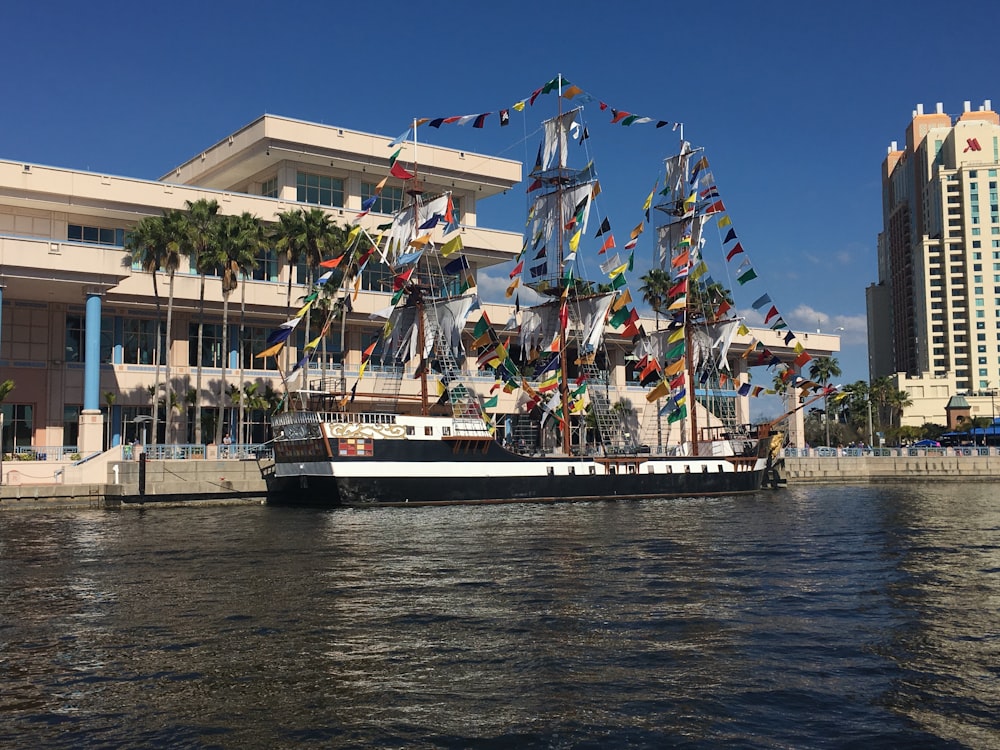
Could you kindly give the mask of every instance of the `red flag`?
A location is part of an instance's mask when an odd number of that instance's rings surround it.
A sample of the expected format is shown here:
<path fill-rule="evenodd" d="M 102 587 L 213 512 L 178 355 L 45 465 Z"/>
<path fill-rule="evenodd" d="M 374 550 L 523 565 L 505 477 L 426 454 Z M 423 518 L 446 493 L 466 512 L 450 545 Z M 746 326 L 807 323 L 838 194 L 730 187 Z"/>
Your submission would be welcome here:
<path fill-rule="evenodd" d="M 564 329 L 568 326 L 568 305 L 566 300 L 564 300 L 560 308 L 559 315 L 561 327 Z"/>
<path fill-rule="evenodd" d="M 744 252 L 741 243 L 737 242 L 737 244 L 728 252 L 727 257 L 727 261 L 731 260 L 735 255 L 739 254 Z"/>
<path fill-rule="evenodd" d="M 364 351 L 362 357 L 363 361 L 367 361 L 371 356 L 379 341 L 377 340 L 371 343 Z"/>
<path fill-rule="evenodd" d="M 535 179 L 528 188 L 526 192 L 531 192 L 542 187 L 543 183 L 540 179 Z"/>
<path fill-rule="evenodd" d="M 611 124 L 615 124 L 623 120 L 631 114 L 629 112 L 616 110 L 612 109 L 613 117 Z"/>
<path fill-rule="evenodd" d="M 415 269 L 412 267 L 406 271 L 398 275 L 394 278 L 393 287 L 394 291 L 399 291 L 409 279 Z"/>
<path fill-rule="evenodd" d="M 342 255 L 323 261 L 319 264 L 321 267 L 328 268 L 336 268 L 343 260 L 346 256 L 346 254 L 342 254 Z"/>
<path fill-rule="evenodd" d="M 716 317 L 721 318 L 727 311 L 731 309 L 731 306 L 727 300 L 723 300 L 720 304 L 716 312 Z"/>
<path fill-rule="evenodd" d="M 523 269 L 523 265 L 524 261 L 523 260 L 518 263 L 510 273 L 508 277 L 512 279 L 520 273 L 521 273 Z"/>
<path fill-rule="evenodd" d="M 413 179 L 414 175 L 405 170 L 398 162 L 397 162 L 392 165 L 390 172 L 393 176 L 403 180 Z"/>
<path fill-rule="evenodd" d="M 772 318 L 778 315 L 778 311 L 776 307 L 772 306 L 768 312 L 765 318 L 765 324 L 769 323 Z"/>
<path fill-rule="evenodd" d="M 615 248 L 616 246 L 613 234 L 609 234 L 602 247 L 598 254 L 603 254 L 609 249 Z"/>

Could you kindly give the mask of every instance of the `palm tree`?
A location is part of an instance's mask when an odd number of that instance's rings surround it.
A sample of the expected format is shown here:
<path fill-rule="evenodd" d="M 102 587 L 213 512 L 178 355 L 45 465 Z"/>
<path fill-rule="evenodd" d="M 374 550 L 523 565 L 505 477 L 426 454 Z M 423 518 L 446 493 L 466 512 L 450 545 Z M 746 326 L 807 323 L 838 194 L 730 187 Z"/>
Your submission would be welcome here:
<path fill-rule="evenodd" d="M 185 230 L 186 250 L 200 276 L 199 313 L 197 328 L 196 375 L 195 387 L 198 395 L 195 407 L 195 444 L 202 443 L 202 403 L 203 345 L 206 274 L 217 267 L 219 238 L 219 206 L 215 200 L 200 199 L 194 202 L 186 201 L 187 214 Z"/>
<path fill-rule="evenodd" d="M 651 268 L 641 279 L 643 285 L 639 288 L 644 300 L 650 306 L 654 313 L 656 331 L 660 331 L 660 315 L 669 305 L 668 292 L 672 285 L 672 280 L 667 272 L 658 268 Z M 658 451 L 662 449 L 663 442 L 662 437 L 661 399 L 657 399 L 656 405 L 657 413 L 656 423 L 657 431 L 657 447 Z"/>
<path fill-rule="evenodd" d="M 263 244 L 263 229 L 259 220 L 251 214 L 245 212 L 238 216 L 226 216 L 221 219 L 217 252 L 217 261 L 222 267 L 223 320 L 221 341 L 222 357 L 222 369 L 219 388 L 218 401 L 220 408 L 220 416 L 216 423 L 215 439 L 216 445 L 221 445 L 223 437 L 223 423 L 222 412 L 225 402 L 228 356 L 229 349 L 228 338 L 229 296 L 239 285 L 239 276 L 246 277 L 257 264 L 257 254 Z M 244 294 L 241 300 L 241 338 L 243 331 L 243 315 L 245 311 L 245 285 Z"/>
<path fill-rule="evenodd" d="M 154 389 L 159 393 L 160 357 L 163 356 L 166 403 L 170 402 L 171 387 L 170 360 L 175 273 L 180 267 L 183 225 L 183 214 L 175 210 L 166 212 L 161 216 L 145 217 L 127 236 L 125 246 L 129 253 L 126 263 L 138 263 L 143 270 L 151 274 L 157 314 L 155 346 L 157 350 Z M 168 298 L 166 322 L 166 333 L 161 353 L 161 305 L 156 274 L 160 269 L 168 276 Z M 152 443 L 157 443 L 159 412 L 155 407 L 152 416 Z M 165 441 L 171 443 L 171 424 L 168 412 L 165 427 Z"/>
<path fill-rule="evenodd" d="M 278 214 L 278 222 L 271 228 L 270 235 L 275 250 L 279 255 L 284 257 L 288 275 L 288 280 L 286 302 L 286 313 L 290 315 L 291 303 L 291 291 L 295 267 L 305 251 L 301 243 L 301 237 L 303 233 L 303 224 L 302 211 L 297 208 Z"/>
<path fill-rule="evenodd" d="M 810 378 L 821 385 L 826 389 L 827 386 L 832 379 L 840 376 L 842 372 L 838 362 L 834 357 L 816 357 L 810 366 Z M 829 393 L 824 393 L 824 419 L 826 427 L 826 443 L 829 447 L 830 441 L 829 418 Z"/>
<path fill-rule="evenodd" d="M 656 330 L 659 330 L 659 323 L 660 315 L 665 311 L 668 304 L 667 293 L 673 284 L 668 273 L 660 268 L 653 268 L 640 279 L 644 284 L 639 288 L 644 300 L 650 307 L 654 313 L 656 324 Z"/>

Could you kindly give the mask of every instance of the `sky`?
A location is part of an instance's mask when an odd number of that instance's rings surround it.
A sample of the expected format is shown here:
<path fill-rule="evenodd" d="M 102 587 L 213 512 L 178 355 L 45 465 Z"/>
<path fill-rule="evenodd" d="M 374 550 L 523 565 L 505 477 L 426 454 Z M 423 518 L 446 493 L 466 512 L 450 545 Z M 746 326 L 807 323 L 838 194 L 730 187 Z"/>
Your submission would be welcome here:
<path fill-rule="evenodd" d="M 840 333 L 842 383 L 868 379 L 865 288 L 877 280 L 876 248 L 881 219 L 880 169 L 891 141 L 905 142 L 905 129 L 918 102 L 956 116 L 969 99 L 975 108 L 990 98 L 1000 107 L 1000 69 L 995 51 L 976 30 L 998 27 L 1000 4 L 971 0 L 950 12 L 928 1 L 821 3 L 718 0 L 714 3 L 557 1 L 375 3 L 207 1 L 77 3 L 40 0 L 12 4 L 4 10 L 4 76 L 0 77 L 0 158 L 154 180 L 265 112 L 395 137 L 414 119 L 494 112 L 482 130 L 453 125 L 417 131 L 426 142 L 534 164 L 541 120 L 555 112 L 555 97 L 542 97 L 501 130 L 494 113 L 528 96 L 557 73 L 614 108 L 683 124 L 685 138 L 705 151 L 729 215 L 760 279 L 742 288 L 732 283 L 737 309 L 755 323 L 752 302 L 765 291 L 794 331 Z M 610 116 L 592 104 L 585 107 L 589 152 L 603 187 L 599 208 L 620 234 L 636 224 L 666 156 L 677 151 L 678 133 L 667 127 L 610 125 Z M 523 186 L 479 204 L 478 224 L 521 233 L 527 204 Z M 483 297 L 502 298 L 510 263 L 480 276 Z M 652 231 L 640 238 L 636 265 L 652 263 Z M 772 376 L 760 370 L 756 381 L 768 385 Z"/>

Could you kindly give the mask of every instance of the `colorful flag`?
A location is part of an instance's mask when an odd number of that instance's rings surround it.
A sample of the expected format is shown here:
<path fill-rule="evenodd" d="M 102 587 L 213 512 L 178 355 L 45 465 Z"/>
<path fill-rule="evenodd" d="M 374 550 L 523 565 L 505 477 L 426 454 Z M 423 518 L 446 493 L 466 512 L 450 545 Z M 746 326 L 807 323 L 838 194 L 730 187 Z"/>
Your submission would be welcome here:
<path fill-rule="evenodd" d="M 414 175 L 405 170 L 400 164 L 394 163 L 389 172 L 395 177 L 402 180 L 409 180 L 414 178 Z"/>

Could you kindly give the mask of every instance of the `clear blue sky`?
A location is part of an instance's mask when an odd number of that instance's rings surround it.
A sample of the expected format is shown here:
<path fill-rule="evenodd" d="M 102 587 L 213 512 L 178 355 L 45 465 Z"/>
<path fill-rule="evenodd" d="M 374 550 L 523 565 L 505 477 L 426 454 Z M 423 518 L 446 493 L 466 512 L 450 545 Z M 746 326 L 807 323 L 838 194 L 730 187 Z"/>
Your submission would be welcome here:
<path fill-rule="evenodd" d="M 880 167 L 890 140 L 902 142 L 911 112 L 919 101 L 957 115 L 964 100 L 1000 102 L 997 54 L 982 31 L 998 28 L 1000 4 L 977 0 L 946 7 L 928 2 L 715 2 L 710 4 L 655 2 L 481 2 L 280 3 L 178 0 L 170 3 L 90 2 L 12 2 L 4 11 L 3 75 L 0 79 L 0 158 L 154 179 L 265 112 L 395 136 L 414 118 L 475 114 L 511 105 L 558 73 L 615 107 L 660 119 L 685 122 L 686 138 L 704 147 L 734 225 L 761 279 L 735 291 L 738 308 L 745 311 L 766 290 L 794 330 L 843 329 L 842 382 L 868 378 L 864 289 L 876 279 L 876 237 L 881 228 Z M 676 148 L 676 134 L 647 125 L 621 129 L 591 105 L 586 115 L 603 192 L 601 206 L 618 232 L 637 223 L 663 158 Z M 534 162 L 537 122 L 554 111 L 551 96 L 501 130 L 493 117 L 483 130 L 454 126 L 420 129 L 420 137 L 447 146 Z M 526 202 L 522 187 L 480 205 L 480 224 L 521 232 Z M 644 234 L 640 262 L 652 258 L 652 232 Z M 762 369 L 756 382 L 771 381 Z"/>

